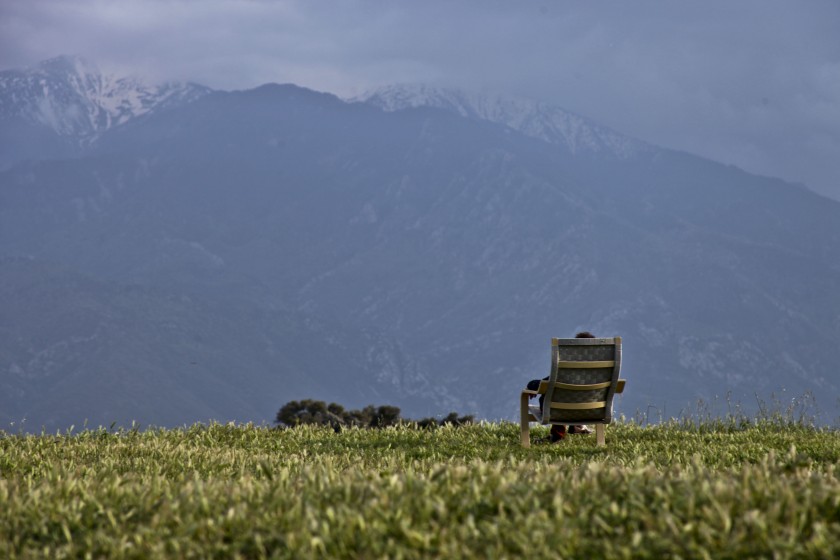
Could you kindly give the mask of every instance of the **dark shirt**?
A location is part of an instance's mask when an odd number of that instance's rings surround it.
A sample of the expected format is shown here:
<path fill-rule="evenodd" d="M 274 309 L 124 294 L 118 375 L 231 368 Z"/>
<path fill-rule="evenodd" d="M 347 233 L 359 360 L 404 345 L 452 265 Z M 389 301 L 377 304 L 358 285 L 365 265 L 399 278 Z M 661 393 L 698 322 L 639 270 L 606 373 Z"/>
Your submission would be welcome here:
<path fill-rule="evenodd" d="M 547 376 L 541 380 L 539 379 L 532 380 L 527 383 L 526 388 L 529 390 L 538 391 L 539 387 L 542 380 L 547 380 L 550 378 Z M 540 409 L 542 410 L 544 399 L 544 395 L 539 395 L 539 401 Z"/>

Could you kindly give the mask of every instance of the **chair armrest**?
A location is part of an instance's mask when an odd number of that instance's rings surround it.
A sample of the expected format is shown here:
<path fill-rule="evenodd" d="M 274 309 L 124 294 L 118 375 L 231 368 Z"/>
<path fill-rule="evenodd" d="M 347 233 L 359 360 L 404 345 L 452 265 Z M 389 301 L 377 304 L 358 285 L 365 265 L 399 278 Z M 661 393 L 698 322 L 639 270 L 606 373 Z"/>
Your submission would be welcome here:
<path fill-rule="evenodd" d="M 523 397 L 524 395 L 535 396 L 539 394 L 537 391 L 533 390 L 524 389 L 523 391 L 522 389 L 522 393 Z"/>

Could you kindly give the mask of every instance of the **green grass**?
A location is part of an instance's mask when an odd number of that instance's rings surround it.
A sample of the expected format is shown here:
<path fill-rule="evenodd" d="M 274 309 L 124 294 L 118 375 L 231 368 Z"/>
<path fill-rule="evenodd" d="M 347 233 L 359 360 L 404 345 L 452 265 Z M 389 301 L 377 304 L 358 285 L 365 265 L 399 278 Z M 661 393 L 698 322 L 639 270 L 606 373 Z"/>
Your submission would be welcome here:
<path fill-rule="evenodd" d="M 840 436 L 836 430 L 810 428 L 792 423 L 766 422 L 740 427 L 733 424 L 706 422 L 646 426 L 615 424 L 607 429 L 607 448 L 595 448 L 593 436 L 572 436 L 561 444 L 519 448 L 517 425 L 502 423 L 425 431 L 404 427 L 379 430 L 346 430 L 338 434 L 329 429 L 306 427 L 287 430 L 227 425 L 153 431 L 87 431 L 74 435 L 7 435 L 0 437 L 0 558 L 155 558 L 326 558 L 495 558 L 531 556 L 558 558 L 649 558 L 840 557 L 840 484 L 836 466 L 840 458 Z"/>

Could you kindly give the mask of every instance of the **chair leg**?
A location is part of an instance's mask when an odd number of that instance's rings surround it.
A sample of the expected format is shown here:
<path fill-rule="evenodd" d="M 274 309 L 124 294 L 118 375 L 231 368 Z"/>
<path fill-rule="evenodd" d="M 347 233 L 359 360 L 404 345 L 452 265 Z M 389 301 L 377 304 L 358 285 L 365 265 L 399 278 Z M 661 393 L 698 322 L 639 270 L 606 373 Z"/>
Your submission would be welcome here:
<path fill-rule="evenodd" d="M 520 413 L 521 435 L 521 445 L 526 448 L 530 447 L 530 436 L 529 432 L 530 428 L 530 417 L 528 409 L 528 395 L 522 394 L 520 400 Z"/>
<path fill-rule="evenodd" d="M 606 426 L 603 424 L 595 424 L 596 438 L 596 446 L 605 446 L 605 430 Z"/>

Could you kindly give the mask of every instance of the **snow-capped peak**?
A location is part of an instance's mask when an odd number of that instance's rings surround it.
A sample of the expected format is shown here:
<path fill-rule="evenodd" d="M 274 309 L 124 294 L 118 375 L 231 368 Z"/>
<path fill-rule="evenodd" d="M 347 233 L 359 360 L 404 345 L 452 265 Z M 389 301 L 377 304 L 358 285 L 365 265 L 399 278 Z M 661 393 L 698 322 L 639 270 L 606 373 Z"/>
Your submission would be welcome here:
<path fill-rule="evenodd" d="M 380 87 L 348 100 L 352 102 L 364 102 L 377 106 L 386 111 L 393 111 L 417 107 L 432 107 L 452 111 L 466 117 L 481 119 L 508 126 L 526 135 L 563 146 L 574 154 L 590 153 L 609 154 L 621 159 L 629 159 L 643 152 L 648 152 L 654 149 L 651 145 L 599 125 L 586 118 L 549 104 L 519 97 L 480 94 L 419 84 L 400 84 Z"/>
<path fill-rule="evenodd" d="M 94 63 L 77 56 L 60 56 L 42 62 L 34 67 L 0 72 L 0 120 L 17 118 L 47 126 L 60 136 L 77 138 L 80 143 L 88 142 L 106 130 L 156 109 L 172 104 L 189 102 L 210 92 L 209 88 L 187 83 L 169 83 L 158 85 L 148 85 L 135 78 L 104 75 Z"/>
<path fill-rule="evenodd" d="M 57 57 L 40 62 L 35 68 L 43 74 L 59 74 L 63 73 L 71 75 L 82 76 L 92 76 L 100 74 L 100 71 L 96 64 L 80 56 L 61 55 Z"/>

